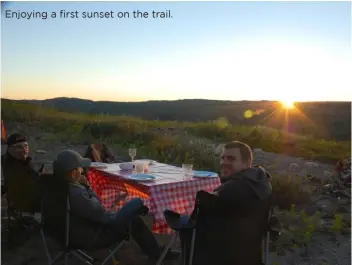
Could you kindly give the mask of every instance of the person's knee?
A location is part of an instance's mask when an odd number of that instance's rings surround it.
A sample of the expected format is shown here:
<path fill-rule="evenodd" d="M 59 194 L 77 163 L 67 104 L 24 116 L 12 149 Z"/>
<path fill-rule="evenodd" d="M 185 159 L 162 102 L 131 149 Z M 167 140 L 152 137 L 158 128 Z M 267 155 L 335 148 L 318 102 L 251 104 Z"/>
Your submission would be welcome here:
<path fill-rule="evenodd" d="M 128 215 L 138 216 L 143 214 L 145 212 L 145 208 L 146 208 L 143 203 L 143 201 L 137 198 L 136 199 L 132 199 L 125 203 L 124 207 L 120 210 L 120 213 L 124 212 L 125 213 L 129 213 Z"/>
<path fill-rule="evenodd" d="M 133 205 L 136 207 L 140 206 L 139 207 L 145 206 L 144 205 L 143 201 L 139 198 L 135 198 L 131 199 L 128 203 L 128 204 Z"/>
<path fill-rule="evenodd" d="M 143 204 L 143 201 L 139 198 L 135 198 L 131 199 L 131 201 L 138 202 L 142 204 Z"/>

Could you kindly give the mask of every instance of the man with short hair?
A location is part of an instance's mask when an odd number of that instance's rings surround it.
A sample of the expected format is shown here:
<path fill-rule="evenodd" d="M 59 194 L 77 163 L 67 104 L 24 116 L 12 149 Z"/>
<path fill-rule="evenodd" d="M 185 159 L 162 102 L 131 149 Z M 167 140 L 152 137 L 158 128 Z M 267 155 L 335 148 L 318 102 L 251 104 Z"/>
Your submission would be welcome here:
<path fill-rule="evenodd" d="M 41 172 L 36 171 L 31 163 L 32 159 L 29 155 L 29 148 L 26 136 L 19 133 L 14 133 L 7 138 L 7 152 L 2 157 L 2 167 L 4 178 L 4 188 L 8 195 L 10 202 L 15 209 L 20 212 L 35 212 L 40 211 L 40 194 L 41 190 L 40 177 Z M 42 167 L 40 171 L 44 170 Z"/>
<path fill-rule="evenodd" d="M 225 144 L 221 157 L 221 174 L 220 174 L 222 185 L 215 189 L 214 192 L 221 198 L 231 201 L 243 201 L 244 203 L 248 200 L 252 200 L 254 195 L 260 199 L 264 199 L 271 195 L 271 183 L 270 185 L 271 176 L 264 168 L 257 166 L 252 167 L 253 155 L 250 147 L 244 143 L 239 141 L 235 141 Z"/>
<path fill-rule="evenodd" d="M 206 199 L 207 203 L 203 203 L 203 210 L 213 213 L 206 216 L 205 220 L 201 220 L 200 222 L 211 229 L 197 233 L 194 262 L 193 264 L 200 265 L 226 265 L 230 264 L 237 265 L 262 265 L 261 248 L 261 240 L 266 228 L 268 208 L 272 192 L 269 173 L 262 167 L 252 166 L 253 156 L 251 149 L 246 143 L 235 141 L 224 145 L 221 156 L 221 174 L 220 172 L 221 185 L 213 190 L 212 196 L 202 190 L 201 195 Z M 191 235 L 187 229 L 180 234 L 182 242 L 190 242 Z M 178 226 L 182 227 L 186 223 L 191 224 L 187 216 L 181 216 L 178 222 Z M 169 221 L 177 224 L 177 221 L 171 219 L 171 214 Z M 191 217 L 191 221 L 196 214 L 194 211 Z M 208 202 L 211 196 L 211 203 Z M 216 243 L 209 243 L 209 241 L 216 242 Z M 235 218 L 230 218 L 231 214 Z M 211 250 L 207 251 L 211 245 Z"/>
<path fill-rule="evenodd" d="M 118 212 L 108 213 L 102 206 L 93 190 L 87 185 L 83 185 L 79 182 L 85 177 L 82 176 L 83 168 L 87 168 L 91 164 L 91 160 L 87 158 L 83 158 L 76 152 L 72 150 L 63 150 L 58 155 L 53 165 L 54 171 L 54 178 L 64 184 L 67 189 L 70 205 L 70 221 L 70 242 L 75 245 L 84 246 L 98 249 L 107 245 L 111 245 L 123 240 L 131 224 L 131 234 L 134 239 L 151 261 L 156 261 L 159 257 L 162 250 L 159 246 L 155 238 L 140 216 L 147 213 L 148 209 L 139 198 L 128 201 Z M 178 255 L 172 251 L 168 251 L 166 259 L 173 259 Z M 51 210 L 54 206 L 50 204 L 50 200 L 53 201 L 49 192 L 46 207 Z M 53 185 L 58 190 L 65 186 Z"/>

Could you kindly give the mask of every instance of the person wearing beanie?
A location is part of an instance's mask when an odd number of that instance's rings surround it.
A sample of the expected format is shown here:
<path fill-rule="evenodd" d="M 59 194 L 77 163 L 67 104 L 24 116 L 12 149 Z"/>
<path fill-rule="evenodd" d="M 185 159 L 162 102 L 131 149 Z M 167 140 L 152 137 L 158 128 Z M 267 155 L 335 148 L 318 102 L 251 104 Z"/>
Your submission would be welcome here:
<path fill-rule="evenodd" d="M 40 212 L 40 202 L 41 190 L 40 175 L 43 168 L 38 172 L 34 167 L 32 163 L 32 159 L 29 155 L 29 148 L 26 136 L 19 133 L 14 133 L 7 138 L 7 152 L 2 157 L 2 161 L 1 161 L 4 179 L 4 186 L 2 187 L 6 192 L 8 197 L 8 201 L 11 205 L 10 206 L 19 212 Z"/>

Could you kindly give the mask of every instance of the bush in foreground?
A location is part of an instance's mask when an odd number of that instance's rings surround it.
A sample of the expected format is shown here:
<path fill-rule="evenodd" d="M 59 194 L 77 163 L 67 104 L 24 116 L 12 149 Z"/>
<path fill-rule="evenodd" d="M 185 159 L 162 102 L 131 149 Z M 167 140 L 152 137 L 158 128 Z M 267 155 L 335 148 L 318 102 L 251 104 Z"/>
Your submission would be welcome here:
<path fill-rule="evenodd" d="M 290 210 L 293 205 L 302 205 L 306 204 L 310 202 L 310 196 L 311 194 L 303 190 L 302 189 L 302 184 L 300 179 L 296 178 L 293 179 L 289 177 L 273 175 L 272 181 L 271 182 L 273 190 L 273 198 L 274 202 L 278 207 L 279 209 L 284 210 Z"/>

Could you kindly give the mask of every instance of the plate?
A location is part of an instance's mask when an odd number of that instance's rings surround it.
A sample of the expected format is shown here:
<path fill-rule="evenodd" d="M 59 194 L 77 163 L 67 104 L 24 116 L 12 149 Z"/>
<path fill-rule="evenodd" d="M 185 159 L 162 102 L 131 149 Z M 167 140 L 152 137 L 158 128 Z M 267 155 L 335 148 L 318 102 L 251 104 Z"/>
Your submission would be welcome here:
<path fill-rule="evenodd" d="M 123 162 L 125 163 L 120 163 L 118 164 L 121 171 L 130 171 L 132 170 L 134 166 L 132 162 Z"/>
<path fill-rule="evenodd" d="M 218 177 L 218 176 L 215 172 L 205 171 L 193 171 L 193 177 L 198 177 L 202 178 L 211 177 Z"/>
<path fill-rule="evenodd" d="M 108 164 L 99 162 L 92 162 L 90 166 L 90 167 L 99 168 L 107 168 L 108 166 Z"/>
<path fill-rule="evenodd" d="M 151 175 L 147 174 L 146 174 L 140 173 L 142 174 L 134 174 L 129 177 L 129 179 L 135 180 L 138 181 L 154 181 L 155 179 L 155 177 Z"/>
<path fill-rule="evenodd" d="M 134 162 L 136 162 L 140 161 L 144 162 L 148 162 L 150 166 L 151 165 L 155 165 L 157 162 L 158 161 L 147 159 L 139 159 Z"/>

